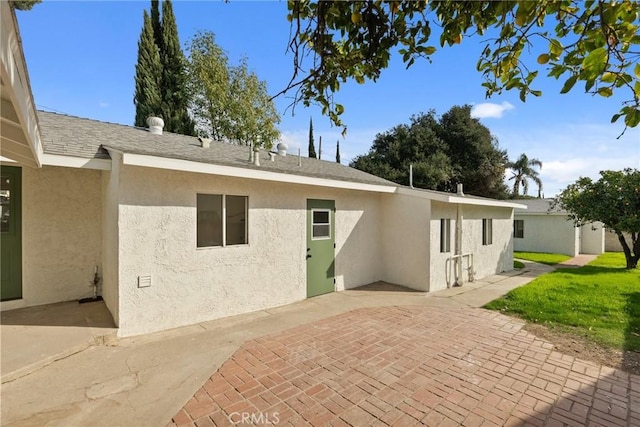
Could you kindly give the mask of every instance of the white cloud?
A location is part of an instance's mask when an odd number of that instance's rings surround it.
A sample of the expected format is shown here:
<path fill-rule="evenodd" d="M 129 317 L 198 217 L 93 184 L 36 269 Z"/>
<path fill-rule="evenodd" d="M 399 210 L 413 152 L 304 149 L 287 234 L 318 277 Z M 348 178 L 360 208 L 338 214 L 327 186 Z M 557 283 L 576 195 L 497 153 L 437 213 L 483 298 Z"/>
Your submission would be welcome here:
<path fill-rule="evenodd" d="M 100 101 L 99 104 L 98 104 L 100 108 L 106 108 L 110 106 L 110 104 L 109 103 L 104 101 Z"/>
<path fill-rule="evenodd" d="M 473 105 L 471 112 L 471 116 L 477 118 L 501 118 L 506 111 L 511 110 L 515 108 L 511 103 L 505 101 L 500 104 L 492 103 L 482 103 Z"/>
<path fill-rule="evenodd" d="M 570 123 L 532 126 L 527 128 L 510 126 L 496 131 L 501 147 L 508 149 L 509 156 L 513 161 L 523 152 L 530 158 L 536 158 L 542 161 L 543 166 L 539 173 L 543 183 L 543 192 L 546 197 L 551 197 L 557 194 L 580 177 L 590 177 L 598 180 L 600 170 L 621 170 L 627 167 L 640 168 L 640 132 L 636 129 L 628 129 L 624 137 L 617 139 L 621 129 L 607 124 L 579 123 Z M 529 194 L 535 193 L 535 185 L 530 184 Z M 504 126 L 509 123 L 500 122 Z M 506 181 L 512 185 L 513 181 Z"/>

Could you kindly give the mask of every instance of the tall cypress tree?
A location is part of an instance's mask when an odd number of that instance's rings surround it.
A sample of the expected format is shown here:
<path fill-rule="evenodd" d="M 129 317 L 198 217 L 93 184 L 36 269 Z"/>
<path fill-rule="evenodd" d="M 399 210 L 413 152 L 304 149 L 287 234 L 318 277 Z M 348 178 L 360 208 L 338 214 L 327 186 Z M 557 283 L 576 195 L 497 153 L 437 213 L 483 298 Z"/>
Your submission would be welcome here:
<path fill-rule="evenodd" d="M 195 125 L 188 112 L 187 80 L 185 59 L 180 46 L 177 27 L 171 1 L 164 0 L 162 4 L 161 46 L 160 47 L 162 69 L 162 96 L 163 116 L 166 131 L 189 135 L 195 135 Z"/>
<path fill-rule="evenodd" d="M 158 48 L 155 43 L 154 38 L 152 22 L 146 10 L 145 9 L 143 17 L 143 26 L 138 45 L 138 57 L 136 66 L 135 87 L 134 103 L 136 107 L 135 126 L 146 127 L 146 118 L 152 115 L 160 115 L 162 102 L 160 90 L 162 68 Z"/>
<path fill-rule="evenodd" d="M 159 0 L 151 0 L 151 9 L 150 13 L 151 17 L 151 21 L 153 29 L 154 38 L 155 42 L 159 50 L 162 45 L 162 37 L 161 39 L 162 31 L 162 27 L 160 15 L 159 4 Z"/>
<path fill-rule="evenodd" d="M 340 153 L 339 140 L 337 140 L 336 157 L 336 161 L 337 163 L 341 163 Z"/>
<path fill-rule="evenodd" d="M 308 149 L 309 157 L 312 158 L 317 158 L 316 152 L 315 149 L 313 133 L 313 129 L 312 118 L 310 118 L 309 133 L 309 144 Z"/>

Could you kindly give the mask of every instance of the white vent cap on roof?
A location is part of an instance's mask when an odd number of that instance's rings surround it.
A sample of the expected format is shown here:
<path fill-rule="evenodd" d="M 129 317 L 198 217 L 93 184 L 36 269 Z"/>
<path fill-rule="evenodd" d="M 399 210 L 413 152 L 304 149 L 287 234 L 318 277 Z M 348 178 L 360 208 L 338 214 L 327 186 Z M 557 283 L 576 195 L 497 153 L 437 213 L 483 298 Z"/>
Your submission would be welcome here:
<path fill-rule="evenodd" d="M 288 147 L 286 144 L 281 142 L 282 143 L 277 144 L 277 152 L 279 156 L 286 156 L 288 148 Z"/>
<path fill-rule="evenodd" d="M 162 135 L 163 133 L 164 122 L 162 118 L 152 116 L 147 118 L 147 124 L 149 128 L 149 132 L 156 135 Z"/>

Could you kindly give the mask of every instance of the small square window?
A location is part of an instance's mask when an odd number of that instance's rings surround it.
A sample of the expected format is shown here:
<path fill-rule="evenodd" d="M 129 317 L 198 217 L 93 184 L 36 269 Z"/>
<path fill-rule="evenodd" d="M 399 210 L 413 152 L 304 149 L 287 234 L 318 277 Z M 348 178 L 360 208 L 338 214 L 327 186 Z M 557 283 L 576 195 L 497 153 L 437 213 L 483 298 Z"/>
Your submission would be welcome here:
<path fill-rule="evenodd" d="M 331 239 L 331 233 L 330 210 L 312 210 L 312 239 Z"/>
<path fill-rule="evenodd" d="M 209 247 L 248 244 L 247 233 L 248 197 L 244 196 L 239 196 L 204 194 L 197 194 L 197 247 Z"/>

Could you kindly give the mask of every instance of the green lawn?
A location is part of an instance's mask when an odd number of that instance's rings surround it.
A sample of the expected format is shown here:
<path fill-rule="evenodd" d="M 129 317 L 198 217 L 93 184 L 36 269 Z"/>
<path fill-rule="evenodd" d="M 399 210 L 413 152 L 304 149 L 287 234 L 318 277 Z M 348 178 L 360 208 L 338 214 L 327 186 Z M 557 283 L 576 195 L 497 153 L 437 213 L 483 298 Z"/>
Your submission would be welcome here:
<path fill-rule="evenodd" d="M 525 264 L 519 261 L 515 260 L 513 262 L 513 267 L 516 269 L 520 269 L 525 267 Z"/>
<path fill-rule="evenodd" d="M 565 261 L 572 258 L 571 257 L 563 254 L 546 253 L 532 252 L 524 252 L 514 251 L 514 258 L 517 258 L 536 262 L 549 265 L 554 265 Z"/>
<path fill-rule="evenodd" d="M 605 253 L 586 266 L 579 268 L 562 268 L 539 277 L 527 285 L 513 290 L 503 297 L 487 304 L 485 308 L 496 310 L 523 318 L 528 321 L 545 325 L 579 334 L 605 346 L 629 350 L 640 351 L 640 269 L 626 270 L 624 255 L 620 253 Z"/>

